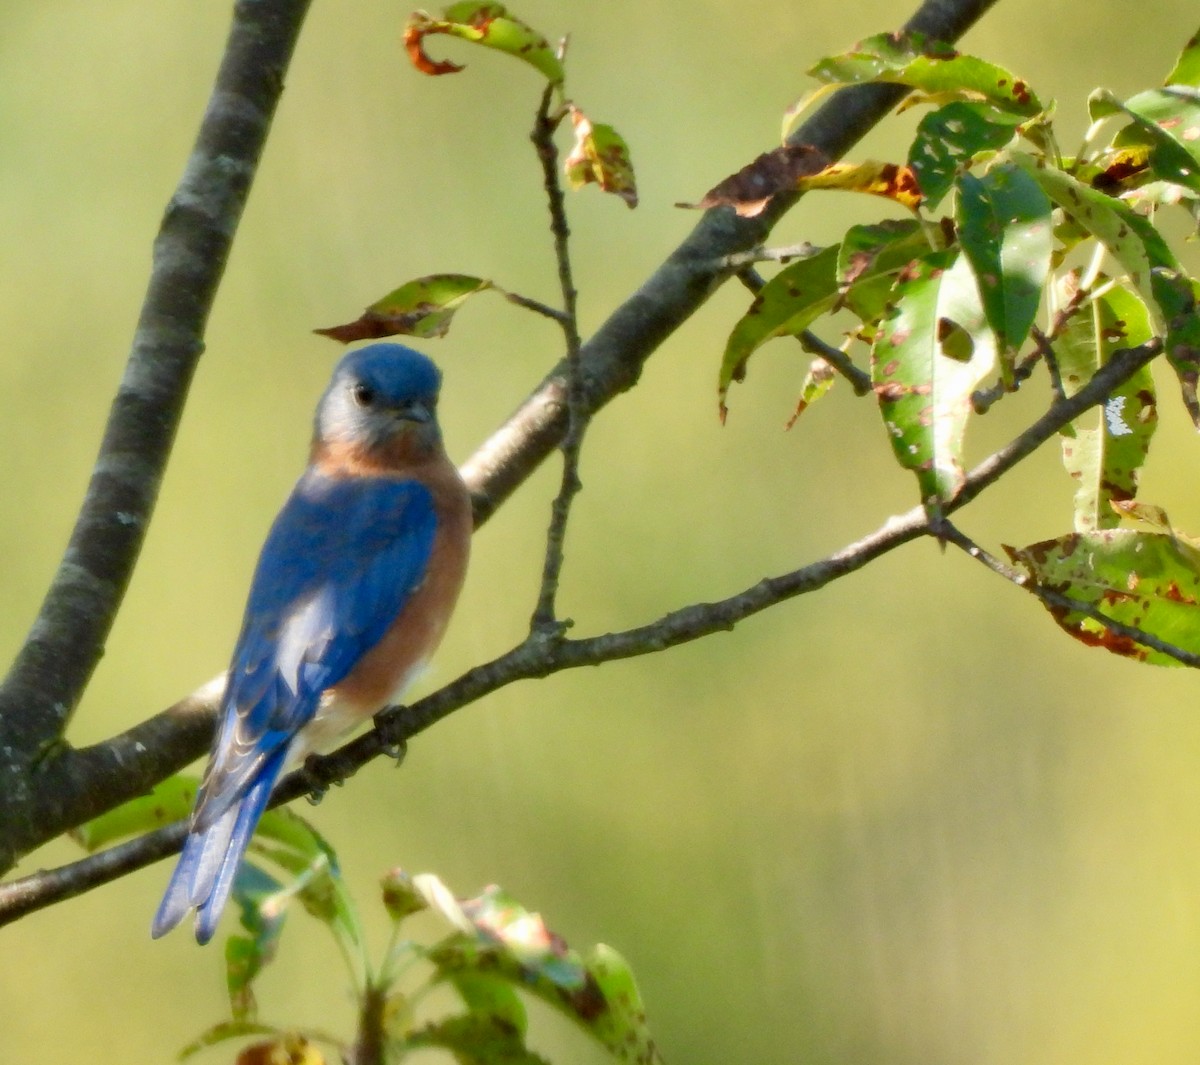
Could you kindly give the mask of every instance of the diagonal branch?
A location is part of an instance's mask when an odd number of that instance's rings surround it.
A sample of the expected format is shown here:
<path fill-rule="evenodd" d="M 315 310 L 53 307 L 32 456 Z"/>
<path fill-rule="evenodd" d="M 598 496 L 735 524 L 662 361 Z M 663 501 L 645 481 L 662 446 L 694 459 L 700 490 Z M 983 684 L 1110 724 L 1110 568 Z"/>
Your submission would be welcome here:
<path fill-rule="evenodd" d="M 100 526 L 104 563 L 86 590 L 99 606 L 71 630 L 76 644 L 56 635 L 53 655 L 43 641 L 58 631 L 49 620 L 39 623 L 0 698 L 0 743 L 25 753 L 23 760 L 0 768 L 0 871 L 11 866 L 16 857 L 88 818 L 143 792 L 204 752 L 218 701 L 211 691 L 198 693 L 120 737 L 81 751 L 60 751 L 31 771 L 40 744 L 57 736 L 91 671 L 136 556 L 199 347 L 202 327 L 278 92 L 278 88 L 307 0 L 240 0 L 226 58 L 198 146 L 166 220 L 156 256 L 156 274 L 188 282 L 165 287 L 186 305 L 164 299 L 165 311 L 147 297 L 145 347 L 136 347 L 126 379 L 136 403 L 135 426 L 152 425 L 152 443 L 116 452 L 134 469 L 149 471 L 139 479 L 141 494 L 126 505 L 96 504 L 95 521 L 80 523 L 90 537 Z M 759 217 L 745 220 L 725 207 L 707 212 L 692 232 L 637 291 L 620 305 L 579 352 L 580 411 L 585 419 L 637 382 L 646 359 L 734 272 L 726 258 L 762 244 L 775 223 L 800 197 L 780 194 Z M 567 364 L 563 361 L 542 382 L 523 405 L 471 458 L 462 471 L 474 494 L 477 523 L 483 523 L 562 441 L 567 425 Z M 789 138 L 814 145 L 838 159 L 905 95 L 901 86 L 859 85 L 838 91 Z M 926 0 L 904 27 L 950 42 L 961 36 L 997 0 Z M 84 648 L 71 685 L 38 686 L 50 660 L 74 647 Z M 69 586 L 85 571 L 69 551 L 61 579 Z M 196 225 L 204 239 L 194 244 L 184 222 Z M 37 725 L 17 727 L 17 710 Z M 209 186 L 223 190 L 229 183 L 229 195 L 203 194 Z M 232 177 L 222 177 L 220 166 L 231 166 Z M 88 605 L 87 594 L 70 599 Z"/>
<path fill-rule="evenodd" d="M 879 529 L 829 556 L 786 574 L 766 579 L 725 599 L 683 607 L 641 627 L 587 638 L 549 641 L 532 636 L 497 659 L 473 668 L 447 686 L 408 707 L 397 707 L 377 714 L 376 728 L 289 775 L 271 797 L 274 806 L 340 783 L 373 758 L 390 753 L 449 714 L 515 681 L 543 677 L 559 671 L 649 654 L 734 627 L 743 620 L 790 599 L 820 589 L 906 543 L 943 530 L 944 518 L 931 519 L 922 506 L 886 521 Z M 148 864 L 176 850 L 183 836 L 181 825 L 173 825 L 71 864 L 0 885 L 0 926 Z M 1156 339 L 1138 347 L 1119 351 L 1073 397 L 1056 399 L 1041 418 L 970 472 L 959 495 L 943 509 L 952 514 L 992 485 L 1067 424 L 1106 399 L 1113 390 L 1162 351 L 1161 342 Z"/>
<path fill-rule="evenodd" d="M 638 382 L 644 362 L 736 271 L 729 258 L 763 245 L 774 224 L 801 198 L 797 194 L 776 196 L 759 216 L 743 219 L 726 207 L 707 211 L 693 230 L 631 297 L 618 307 L 584 345 L 580 353 L 585 410 L 590 415 Z M 565 361 L 556 366 L 515 413 L 466 463 L 463 472 L 475 495 L 477 520 L 484 522 L 558 445 L 566 430 L 566 385 L 568 370 Z M 842 88 L 789 136 L 789 143 L 814 145 L 832 160 L 840 158 L 896 105 L 907 92 L 902 86 L 869 84 Z M 944 41 L 955 41 L 997 1 L 993 0 L 926 0 L 904 27 Z"/>

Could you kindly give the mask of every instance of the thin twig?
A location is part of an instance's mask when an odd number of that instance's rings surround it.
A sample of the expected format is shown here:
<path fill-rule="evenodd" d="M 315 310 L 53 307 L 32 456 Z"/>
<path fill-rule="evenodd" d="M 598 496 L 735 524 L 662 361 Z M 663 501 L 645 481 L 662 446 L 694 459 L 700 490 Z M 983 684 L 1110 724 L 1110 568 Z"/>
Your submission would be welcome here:
<path fill-rule="evenodd" d="M 714 268 L 722 270 L 738 270 L 744 266 L 751 266 L 760 262 L 777 262 L 786 264 L 795 259 L 810 258 L 825 249 L 805 241 L 798 244 L 781 247 L 771 247 L 759 246 L 746 251 L 723 256 L 714 262 Z"/>
<path fill-rule="evenodd" d="M 561 310 L 534 299 L 511 292 L 505 291 L 504 295 L 505 299 L 514 304 L 553 320 L 561 326 L 566 326 L 570 320 L 569 316 Z"/>
<path fill-rule="evenodd" d="M 1006 387 L 1003 381 L 997 381 L 994 385 L 976 390 L 971 397 L 972 410 L 977 414 L 985 414 L 995 403 L 1006 395 L 1018 391 L 1021 385 L 1030 378 L 1042 358 L 1041 350 L 1037 349 L 1021 358 L 1013 368 L 1012 387 Z"/>
<path fill-rule="evenodd" d="M 548 85 L 544 92 L 531 137 L 543 169 L 543 184 L 547 199 L 563 305 L 562 326 L 566 341 L 566 392 L 567 428 L 561 447 L 563 465 L 559 490 L 553 502 L 547 536 L 542 576 L 536 605 L 531 620 L 531 632 L 550 637 L 560 636 L 563 627 L 557 617 L 556 601 L 564 558 L 564 543 L 572 502 L 582 487 L 578 472 L 582 445 L 589 419 L 582 391 L 581 340 L 578 330 L 577 301 L 570 256 L 570 233 L 566 215 L 565 199 L 559 176 L 559 156 L 554 136 L 565 114 L 561 109 L 555 114 L 550 109 L 558 86 Z"/>
<path fill-rule="evenodd" d="M 1066 396 L 1058 360 L 1050 338 L 1036 326 L 1031 328 L 1030 334 L 1035 344 L 1035 353 L 1041 357 L 1046 364 L 1051 383 L 1051 389 L 1054 395 L 1058 397 Z"/>

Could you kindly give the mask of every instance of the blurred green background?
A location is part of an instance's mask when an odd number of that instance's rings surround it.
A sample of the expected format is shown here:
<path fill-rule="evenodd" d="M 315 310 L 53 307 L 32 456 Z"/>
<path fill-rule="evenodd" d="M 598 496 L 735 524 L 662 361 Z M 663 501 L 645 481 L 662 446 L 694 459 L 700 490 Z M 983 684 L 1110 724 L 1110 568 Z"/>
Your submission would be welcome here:
<path fill-rule="evenodd" d="M 822 592 L 766 613 L 733 632 L 658 656 L 508 688 L 417 740 L 402 771 L 377 763 L 308 814 L 340 848 L 347 877 L 381 940 L 374 884 L 388 866 L 436 871 L 462 895 L 499 881 L 574 943 L 611 942 L 634 964 L 668 1062 L 1194 1063 L 1200 1054 L 1200 726 L 1195 674 L 1139 667 L 1072 644 L 1033 601 L 954 554 L 919 543 Z M 225 666 L 260 540 L 304 459 L 311 408 L 339 351 L 309 330 L 347 319 L 400 281 L 437 270 L 479 274 L 532 297 L 556 298 L 537 168 L 526 139 L 540 83 L 523 65 L 437 40 L 430 49 L 470 63 L 458 78 L 426 79 L 408 67 L 399 40 L 404 7 L 316 0 L 209 330 L 209 341 L 139 572 L 70 739 L 91 743 L 156 712 Z M 8 456 L 0 499 L 0 653 L 15 652 L 60 556 L 125 358 L 159 217 L 184 163 L 227 32 L 227 4 L 6 0 L 0 8 L 0 446 Z M 571 537 L 562 606 L 584 634 L 630 625 L 819 558 L 912 505 L 915 486 L 893 463 L 876 412 L 841 389 L 783 433 L 807 360 L 783 341 L 759 354 L 722 430 L 715 416 L 715 375 L 725 335 L 747 298 L 731 284 L 654 356 L 639 387 L 596 420 Z M 595 119 L 615 124 L 631 144 L 643 203 L 635 213 L 590 188 L 570 199 L 585 334 L 634 288 L 697 220 L 675 208 L 776 142 L 782 110 L 806 89 L 805 68 L 907 14 L 894 0 L 572 4 L 528 0 L 516 10 L 549 35 L 572 33 L 568 91 Z M 98 1064 L 165 1060 L 226 1010 L 219 948 L 198 949 L 184 932 L 152 944 L 146 929 L 168 871 L 162 864 L 0 932 L 0 1055 L 35 1065 L 82 1054 Z M 1083 131 L 1085 93 L 1098 84 L 1126 94 L 1159 82 L 1195 25 L 1195 0 L 1057 2 L 1004 0 L 964 46 L 1015 69 L 1058 103 L 1064 148 Z M 452 455 L 464 460 L 560 355 L 554 328 L 486 295 L 463 311 L 448 339 L 425 346 L 446 369 L 444 422 Z M 547 468 L 480 532 L 468 587 L 432 680 L 441 683 L 519 640 L 532 607 L 554 471 Z M 963 528 L 994 548 L 1067 532 L 1072 488 L 1051 445 L 962 515 Z M 300 918 L 260 996 L 265 1019 L 346 1030 L 352 1015 L 332 946 Z M 1163 377 L 1164 417 L 1143 488 L 1180 526 L 1200 533 L 1196 437 Z M 775 236 L 821 242 L 887 207 L 836 194 L 806 200 Z M 1035 387 L 974 428 L 976 458 L 1001 442 L 1043 403 Z M 534 1044 L 557 1060 L 602 1060 L 565 1022 L 540 1019 Z M 854 154 L 898 157 L 915 119 L 904 115 Z M 78 856 L 61 842 L 28 859 L 22 872 Z"/>

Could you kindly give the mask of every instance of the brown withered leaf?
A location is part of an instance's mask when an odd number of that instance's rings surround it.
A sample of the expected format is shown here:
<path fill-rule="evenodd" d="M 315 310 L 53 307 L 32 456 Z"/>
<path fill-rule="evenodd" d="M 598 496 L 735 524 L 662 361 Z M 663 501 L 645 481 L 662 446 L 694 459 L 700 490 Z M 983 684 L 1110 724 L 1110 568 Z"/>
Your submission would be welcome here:
<path fill-rule="evenodd" d="M 407 333 L 412 321 L 419 316 L 419 312 L 395 316 L 385 316 L 366 311 L 358 320 L 335 326 L 313 329 L 314 333 L 327 337 L 344 344 L 349 344 L 361 340 L 378 339 Z"/>
<path fill-rule="evenodd" d="M 745 167 L 716 185 L 697 203 L 677 203 L 678 208 L 703 209 L 724 205 L 732 206 L 740 217 L 753 217 L 759 215 L 776 194 L 796 189 L 799 179 L 821 172 L 830 164 L 829 156 L 813 145 L 801 144 L 784 146 L 762 154 Z"/>

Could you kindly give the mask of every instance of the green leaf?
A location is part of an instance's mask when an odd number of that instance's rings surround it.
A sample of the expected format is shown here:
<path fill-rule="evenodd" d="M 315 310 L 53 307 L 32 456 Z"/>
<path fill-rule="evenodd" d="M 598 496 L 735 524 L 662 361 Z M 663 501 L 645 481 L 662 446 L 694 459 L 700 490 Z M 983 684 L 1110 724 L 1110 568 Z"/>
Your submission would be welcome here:
<path fill-rule="evenodd" d="M 298 899 L 308 914 L 325 924 L 333 935 L 356 987 L 365 990 L 369 965 L 364 933 L 355 904 L 341 876 L 335 850 L 308 822 L 290 810 L 279 808 L 264 813 L 252 845 L 252 849 L 292 875 L 278 891 L 257 903 L 267 913 L 286 908 L 293 898 Z M 263 841 L 271 841 L 281 846 L 270 847 Z"/>
<path fill-rule="evenodd" d="M 1122 107 L 1150 134 L 1155 146 L 1150 158 L 1150 166 L 1159 177 L 1200 192 L 1200 89 L 1177 86 L 1143 92 L 1126 101 Z"/>
<path fill-rule="evenodd" d="M 245 934 L 233 934 L 225 942 L 226 981 L 233 1019 L 238 1022 L 254 1022 L 257 1018 L 257 1004 L 253 987 L 255 981 L 262 971 L 274 958 L 286 917 L 286 910 L 264 905 L 266 901 L 276 896 L 282 889 L 281 883 L 252 862 L 243 862 L 234 881 L 233 898 L 239 909 L 239 922 Z"/>
<path fill-rule="evenodd" d="M 808 327 L 817 317 L 831 309 L 838 295 L 836 269 L 839 253 L 837 245 L 789 265 L 768 282 L 756 296 L 747 312 L 734 327 L 728 339 L 719 375 L 719 402 L 722 419 L 726 413 L 726 396 L 731 383 L 744 379 L 747 361 L 757 348 L 774 337 L 799 333 Z"/>
<path fill-rule="evenodd" d="M 1006 548 L 1013 559 L 1024 566 L 1039 584 L 1099 610 L 1108 618 L 1144 632 L 1185 651 L 1200 655 L 1200 552 L 1194 544 L 1177 535 L 1125 529 L 1077 533 L 1018 549 Z M 1081 612 L 1050 608 L 1056 622 L 1075 639 L 1120 655 L 1158 665 L 1179 665 L 1175 658 L 1114 633 Z"/>
<path fill-rule="evenodd" d="M 413 878 L 429 903 L 458 930 L 427 953 L 442 980 L 455 981 L 465 974 L 481 974 L 505 981 L 548 1004 L 574 1020 L 618 1058 L 641 1065 L 652 1065 L 659 1060 L 658 1050 L 648 1032 L 641 1001 L 629 969 L 616 953 L 600 946 L 585 960 L 545 926 L 540 916 L 526 910 L 498 887 L 487 888 L 477 899 L 456 901 L 437 878 L 424 875 Z"/>
<path fill-rule="evenodd" d="M 527 1011 L 512 985 L 501 978 L 484 973 L 472 971 L 462 971 L 450 975 L 448 979 L 472 1014 L 494 1017 L 502 1021 L 506 1027 L 522 1036 L 526 1034 L 528 1024 Z"/>
<path fill-rule="evenodd" d="M 554 85 L 562 84 L 564 76 L 561 62 L 545 37 L 508 13 L 502 4 L 469 0 L 445 8 L 441 19 L 435 19 L 421 11 L 413 12 L 405 26 L 403 39 L 411 61 L 422 72 L 433 75 L 443 75 L 460 71 L 464 67 L 453 62 L 432 60 L 424 51 L 425 37 L 442 33 L 512 55 L 537 69 Z"/>
<path fill-rule="evenodd" d="M 785 427 L 791 429 L 801 414 L 830 391 L 836 380 L 836 371 L 825 359 L 818 357 L 812 361 L 802 384 L 796 409 Z"/>
<path fill-rule="evenodd" d="M 589 183 L 595 183 L 605 192 L 617 195 L 631 208 L 636 207 L 638 202 L 635 177 L 628 145 L 612 126 L 598 123 L 594 124 L 575 106 L 569 105 L 569 112 L 575 133 L 575 143 L 563 163 L 565 176 L 571 189 L 578 189 Z"/>
<path fill-rule="evenodd" d="M 987 102 L 1002 111 L 1027 117 L 1035 116 L 1045 108 L 1025 81 L 1002 68 L 973 56 L 961 54 L 948 45 L 915 32 L 881 34 L 864 40 L 851 52 L 822 60 L 808 72 L 822 82 L 839 84 L 873 82 L 886 82 L 902 84 L 943 100 L 958 99 L 970 102 Z"/>
<path fill-rule="evenodd" d="M 1200 403 L 1196 392 L 1200 377 L 1200 315 L 1196 315 L 1197 285 L 1181 271 L 1177 258 L 1151 223 L 1120 201 L 1086 185 L 1057 169 L 1042 166 L 1029 157 L 1014 152 L 1011 159 L 1032 175 L 1066 215 L 1100 241 L 1125 269 L 1133 286 L 1141 294 L 1150 311 L 1154 333 L 1164 338 L 1164 350 L 1179 380 L 1184 403 L 1194 423 L 1200 428 Z"/>
<path fill-rule="evenodd" d="M 1074 506 L 1074 527 L 1079 533 L 1117 527 L 1122 517 L 1112 505 L 1133 500 L 1137 491 L 1139 473 L 1158 422 L 1154 381 L 1149 367 L 1143 367 L 1115 390 L 1099 412 L 1088 415 L 1088 426 L 1076 422 L 1063 440 L 1063 460 L 1067 471 L 1077 482 Z M 1070 397 L 1080 390 L 1117 349 L 1144 344 L 1151 336 L 1149 314 L 1142 300 L 1124 288 L 1114 287 L 1084 306 L 1070 321 L 1054 346 L 1065 394 Z"/>
<path fill-rule="evenodd" d="M 1167 324 L 1164 346 L 1168 360 L 1180 383 L 1183 401 L 1195 425 L 1200 429 L 1200 402 L 1197 397 L 1197 387 L 1200 380 L 1200 316 L 1197 312 L 1197 299 L 1200 295 L 1200 283 L 1180 272 L 1165 268 L 1155 268 L 1152 278 L 1153 286 L 1159 306 L 1162 310 Z M 1148 228 L 1149 224 L 1139 218 L 1139 223 Z"/>
<path fill-rule="evenodd" d="M 1196 32 L 1186 44 L 1173 69 L 1166 79 L 1166 85 L 1187 85 L 1200 88 L 1200 31 Z"/>
<path fill-rule="evenodd" d="M 729 335 L 719 377 L 719 400 L 722 419 L 727 414 L 726 396 L 732 382 L 744 379 L 748 359 L 760 347 L 774 337 L 799 334 L 823 314 L 836 309 L 843 301 L 869 325 L 879 318 L 896 275 L 915 258 L 929 251 L 929 241 L 919 222 L 910 218 L 850 228 L 842 245 L 836 245 L 790 264 L 765 284 Z"/>
<path fill-rule="evenodd" d="M 183 1060 L 193 1056 L 200 1051 L 230 1040 L 256 1035 L 282 1036 L 282 1030 L 274 1026 L 234 1020 L 220 1022 L 205 1031 L 180 1051 L 178 1059 Z"/>
<path fill-rule="evenodd" d="M 893 448 L 901 465 L 916 474 L 925 506 L 932 512 L 956 495 L 964 480 L 962 455 L 966 424 L 971 413 L 970 394 L 995 365 L 996 339 L 987 323 L 975 280 L 968 262 L 951 251 L 938 252 L 913 263 L 897 283 L 891 316 L 883 321 L 872 351 L 872 379 Z M 960 333 L 970 338 L 972 350 L 964 360 Z M 959 349 L 944 350 L 947 342 L 960 344 Z"/>
<path fill-rule="evenodd" d="M 1011 379 L 1012 358 L 1028 336 L 1041 301 L 1041 294 L 1050 268 L 1053 233 L 1050 200 L 1032 176 L 1016 166 L 1000 164 L 979 178 L 967 172 L 960 177 L 957 210 L 958 233 L 962 249 L 975 273 L 987 320 L 997 338 L 1006 379 Z"/>
<path fill-rule="evenodd" d="M 874 335 L 875 327 L 887 308 L 896 277 L 910 262 L 930 252 L 929 236 L 919 222 L 913 219 L 890 220 L 875 224 L 851 226 L 839 248 L 837 271 L 838 287 L 843 303 L 863 320 L 868 338 Z"/>
<path fill-rule="evenodd" d="M 619 1055 L 626 1060 L 646 1065 L 660 1060 L 659 1052 L 646 1024 L 644 1005 L 632 971 L 626 960 L 615 949 L 603 944 L 597 944 L 586 957 L 585 967 L 608 1007 L 594 1016 L 585 1019 L 598 1039 L 611 1050 L 619 1049 Z"/>
<path fill-rule="evenodd" d="M 417 1050 L 430 1048 L 448 1051 L 459 1065 L 549 1065 L 546 1059 L 525 1046 L 523 1035 L 513 1030 L 498 1017 L 471 1013 L 442 1019 L 409 1034 L 405 1040 L 405 1050 Z"/>
<path fill-rule="evenodd" d="M 1079 181 L 1061 170 L 1043 165 L 1024 153 L 1012 153 L 1012 161 L 1024 169 L 1071 219 L 1102 243 L 1127 272 L 1130 280 L 1151 308 L 1157 333 L 1164 331 L 1164 319 L 1155 294 L 1153 268 L 1178 269 L 1178 263 L 1163 240 L 1152 227 L 1121 202 Z"/>
<path fill-rule="evenodd" d="M 1011 142 L 1018 132 L 1019 117 L 1000 112 L 988 105 L 955 101 L 923 116 L 908 154 L 908 164 L 916 175 L 928 209 L 935 208 L 952 186 L 956 175 L 969 167 L 982 155 L 1002 148 Z"/>
<path fill-rule="evenodd" d="M 477 293 L 497 288 L 491 281 L 467 275 L 451 274 L 435 274 L 421 277 L 405 283 L 368 307 L 357 320 L 340 325 L 315 329 L 316 333 L 344 343 L 397 335 L 409 335 L 424 338 L 440 337 L 446 334 L 454 314 L 466 300 Z"/>
<path fill-rule="evenodd" d="M 150 831 L 189 817 L 194 804 L 199 780 L 188 774 L 177 774 L 156 785 L 149 794 L 131 800 L 72 830 L 69 836 L 89 851 L 94 851 L 116 840 Z"/>

